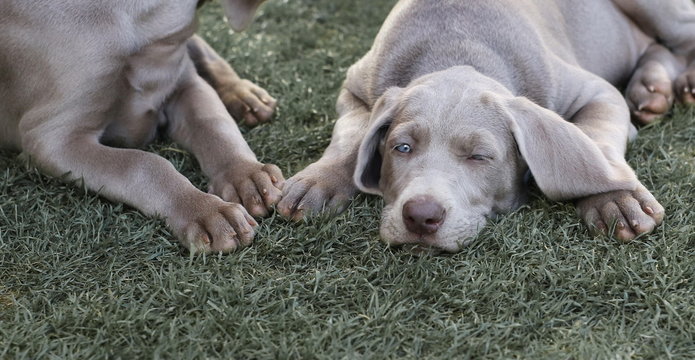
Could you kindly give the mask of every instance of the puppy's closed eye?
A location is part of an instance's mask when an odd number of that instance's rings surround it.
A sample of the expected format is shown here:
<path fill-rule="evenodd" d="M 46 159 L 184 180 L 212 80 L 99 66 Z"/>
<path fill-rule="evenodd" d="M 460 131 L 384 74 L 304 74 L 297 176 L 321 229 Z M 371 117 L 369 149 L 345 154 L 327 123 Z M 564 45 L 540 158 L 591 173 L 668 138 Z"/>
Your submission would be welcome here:
<path fill-rule="evenodd" d="M 467 157 L 468 162 L 469 161 L 478 162 L 483 162 L 491 159 L 491 157 L 485 155 L 479 154 L 473 154 Z"/>

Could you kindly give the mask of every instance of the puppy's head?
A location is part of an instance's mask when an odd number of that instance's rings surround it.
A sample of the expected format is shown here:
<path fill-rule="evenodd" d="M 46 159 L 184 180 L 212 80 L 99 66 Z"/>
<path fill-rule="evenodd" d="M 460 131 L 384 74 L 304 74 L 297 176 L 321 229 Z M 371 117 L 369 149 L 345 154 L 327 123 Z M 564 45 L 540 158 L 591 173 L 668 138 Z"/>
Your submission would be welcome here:
<path fill-rule="evenodd" d="M 504 86 L 467 66 L 453 68 L 421 77 L 405 88 L 391 88 L 375 103 L 369 128 L 359 150 L 354 181 L 362 191 L 384 196 L 385 202 L 380 234 L 385 242 L 396 245 L 409 243 L 453 253 L 468 243 L 484 226 L 488 217 L 514 209 L 524 201 L 524 175 L 530 168 L 541 190 L 553 199 L 572 198 L 594 192 L 595 178 L 601 178 L 610 166 L 596 145 L 573 125 L 561 119 L 558 115 L 536 105 L 524 98 L 514 97 Z M 581 156 L 573 158 L 573 152 L 582 152 Z"/>
<path fill-rule="evenodd" d="M 256 11 L 259 5 L 266 0 L 221 0 L 224 11 L 230 25 L 235 31 L 242 31 L 248 27 L 251 22 Z"/>

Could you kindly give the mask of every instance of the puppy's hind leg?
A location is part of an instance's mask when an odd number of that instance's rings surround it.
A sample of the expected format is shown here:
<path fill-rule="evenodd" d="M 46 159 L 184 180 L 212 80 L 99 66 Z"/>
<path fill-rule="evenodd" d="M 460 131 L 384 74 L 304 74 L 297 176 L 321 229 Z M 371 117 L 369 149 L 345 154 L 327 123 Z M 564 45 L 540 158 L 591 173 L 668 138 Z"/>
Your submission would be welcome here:
<path fill-rule="evenodd" d="M 199 75 L 213 87 L 234 119 L 248 126 L 255 126 L 270 120 L 278 102 L 262 88 L 248 80 L 241 79 L 229 64 L 223 59 L 198 35 L 194 35 L 187 42 L 188 53 L 194 64 Z"/>
<path fill-rule="evenodd" d="M 647 50 L 638 63 L 625 92 L 625 98 L 630 109 L 633 121 L 637 124 L 645 125 L 666 114 L 670 109 L 674 101 L 673 82 L 684 69 L 684 62 L 682 58 L 677 57 L 668 49 L 658 43 L 654 43 Z"/>
<path fill-rule="evenodd" d="M 640 28 L 651 36 L 658 39 L 665 46 L 671 50 L 678 56 L 685 57 L 687 67 L 677 77 L 674 82 L 674 90 L 676 99 L 682 103 L 695 104 L 695 5 L 692 0 L 672 0 L 659 2 L 650 0 L 613 0 L 623 11 L 635 21 Z"/>

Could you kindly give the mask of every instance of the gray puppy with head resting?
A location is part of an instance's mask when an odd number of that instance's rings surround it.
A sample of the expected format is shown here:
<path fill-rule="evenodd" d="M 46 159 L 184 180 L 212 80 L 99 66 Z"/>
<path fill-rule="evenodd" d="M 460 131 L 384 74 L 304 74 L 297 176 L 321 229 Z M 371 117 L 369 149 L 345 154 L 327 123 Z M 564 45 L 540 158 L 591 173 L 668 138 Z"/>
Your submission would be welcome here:
<path fill-rule="evenodd" d="M 0 147 L 22 151 L 45 173 L 83 181 L 86 187 L 110 199 L 128 204 L 148 214 L 162 216 L 184 246 L 194 251 L 229 251 L 253 241 L 255 222 L 251 215 L 262 216 L 280 199 L 283 176 L 277 167 L 260 163 L 246 143 L 225 106 L 239 119 L 254 124 L 271 116 L 276 102 L 263 89 L 239 77 L 203 40 L 193 35 L 197 24 L 195 12 L 200 0 L 52 0 L 48 1 L 4 0 L 0 3 Z M 190 150 L 210 179 L 210 194 L 198 190 L 165 159 L 154 154 L 134 149 L 152 141 L 160 131 Z M 262 0 L 221 0 L 231 26 L 237 31 L 247 27 Z"/>
<path fill-rule="evenodd" d="M 664 209 L 639 181 L 624 159 L 627 142 L 637 133 L 629 118 L 644 124 L 667 112 L 675 97 L 692 104 L 695 91 L 695 7 L 690 0 L 651 1 L 647 0 L 442 0 L 401 0 L 388 16 L 370 51 L 350 68 L 337 104 L 338 118 L 330 145 L 322 157 L 287 181 L 278 208 L 284 216 L 297 219 L 322 210 L 341 211 L 357 190 L 385 197 L 380 237 L 389 244 L 411 244 L 452 252 L 461 249 L 484 225 L 488 217 L 515 209 L 524 201 L 526 189 L 525 175 L 529 170 L 541 191 L 553 200 L 576 200 L 579 214 L 590 229 L 605 233 L 615 223 L 615 236 L 626 241 L 653 230 L 663 219 Z M 627 86 L 627 102 L 615 86 Z"/>

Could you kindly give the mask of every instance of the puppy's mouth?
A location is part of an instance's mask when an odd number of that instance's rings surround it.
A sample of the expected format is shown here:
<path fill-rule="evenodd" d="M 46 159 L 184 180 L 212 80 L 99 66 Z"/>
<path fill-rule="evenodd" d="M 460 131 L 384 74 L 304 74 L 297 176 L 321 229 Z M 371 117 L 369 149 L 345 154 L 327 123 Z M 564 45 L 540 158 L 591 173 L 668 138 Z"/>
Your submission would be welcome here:
<path fill-rule="evenodd" d="M 400 249 L 416 255 L 441 255 L 454 254 L 462 250 L 476 241 L 477 236 L 467 236 L 462 238 L 454 243 L 441 244 L 436 234 L 423 235 L 419 235 L 408 232 L 395 241 L 382 238 L 382 240 L 391 247 Z"/>
<path fill-rule="evenodd" d="M 417 244 L 405 244 L 401 246 L 403 250 L 417 256 L 435 256 L 443 254 L 447 254 L 448 253 L 439 248 L 427 245 Z"/>
<path fill-rule="evenodd" d="M 445 247 L 439 246 L 434 235 L 417 235 L 410 233 L 408 233 L 407 239 L 401 239 L 405 241 L 394 242 L 388 241 L 386 242 L 390 247 L 397 248 L 415 255 L 421 256 L 422 255 L 440 255 L 456 253 L 460 250 L 460 247 L 456 249 L 448 249 Z"/>

